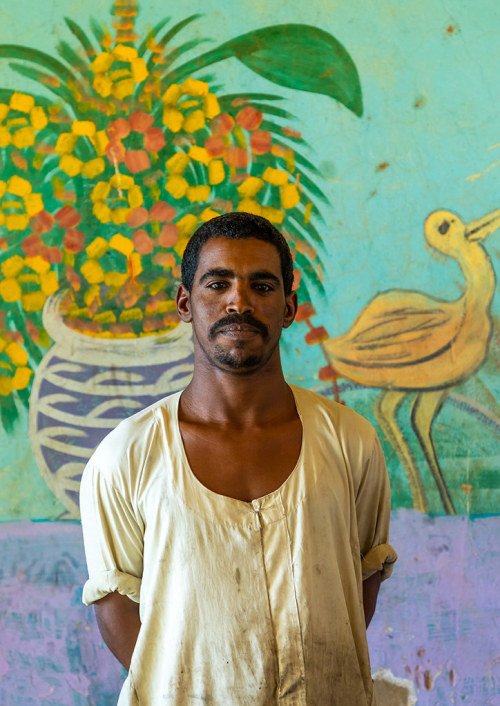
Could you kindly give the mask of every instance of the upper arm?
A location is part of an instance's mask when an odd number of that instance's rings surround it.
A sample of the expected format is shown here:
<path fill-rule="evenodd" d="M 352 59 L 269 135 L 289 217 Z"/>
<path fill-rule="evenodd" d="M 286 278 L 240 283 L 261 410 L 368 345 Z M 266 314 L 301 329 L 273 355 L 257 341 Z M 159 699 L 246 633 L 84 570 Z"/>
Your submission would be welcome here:
<path fill-rule="evenodd" d="M 397 557 L 395 552 L 389 543 L 389 530 L 391 501 L 389 480 L 382 449 L 379 441 L 373 429 L 371 439 L 367 439 L 368 447 L 356 496 L 356 510 L 358 533 L 362 562 L 363 580 L 377 573 L 382 572 L 381 576 L 382 580 L 388 577 L 392 571 L 392 567 Z"/>
<path fill-rule="evenodd" d="M 80 506 L 85 550 L 89 574 L 89 578 L 84 587 L 83 601 L 87 604 L 93 603 L 107 594 L 115 592 L 128 596 L 138 603 L 143 566 L 143 525 L 134 508 L 131 500 L 125 492 L 119 490 L 110 483 L 104 473 L 91 461 L 85 470 L 82 480 L 80 498 Z"/>

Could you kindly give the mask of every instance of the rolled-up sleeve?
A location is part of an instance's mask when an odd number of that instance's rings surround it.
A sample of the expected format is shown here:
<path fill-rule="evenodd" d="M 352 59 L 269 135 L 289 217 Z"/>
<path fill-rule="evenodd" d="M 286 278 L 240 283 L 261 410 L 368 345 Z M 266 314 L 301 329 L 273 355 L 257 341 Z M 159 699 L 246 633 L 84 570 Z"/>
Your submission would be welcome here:
<path fill-rule="evenodd" d="M 389 543 L 389 532 L 391 501 L 389 480 L 382 449 L 379 441 L 374 431 L 373 438 L 373 445 L 367 459 L 356 497 L 356 509 L 359 539 L 362 563 L 362 576 L 364 581 L 379 570 L 382 575 L 382 580 L 387 579 L 391 574 L 397 555 L 394 549 Z"/>
<path fill-rule="evenodd" d="M 108 594 L 114 592 L 126 595 L 137 603 L 140 599 L 140 591 L 143 566 L 143 528 L 141 519 L 135 511 L 132 503 L 123 491 L 115 488 L 95 462 L 91 459 L 83 473 L 80 495 L 80 507 L 85 551 L 89 575 L 89 579 L 84 585 L 82 601 L 89 605 Z"/>

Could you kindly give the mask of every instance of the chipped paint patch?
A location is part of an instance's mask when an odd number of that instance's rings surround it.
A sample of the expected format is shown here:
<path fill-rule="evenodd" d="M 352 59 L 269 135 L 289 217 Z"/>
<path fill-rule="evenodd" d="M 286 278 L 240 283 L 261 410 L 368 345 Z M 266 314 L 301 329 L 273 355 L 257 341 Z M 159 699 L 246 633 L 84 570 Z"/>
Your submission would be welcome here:
<path fill-rule="evenodd" d="M 390 669 L 379 668 L 372 676 L 374 681 L 374 690 L 377 703 L 383 706 L 414 706 L 417 702 L 414 684 L 410 680 L 395 676 Z"/>

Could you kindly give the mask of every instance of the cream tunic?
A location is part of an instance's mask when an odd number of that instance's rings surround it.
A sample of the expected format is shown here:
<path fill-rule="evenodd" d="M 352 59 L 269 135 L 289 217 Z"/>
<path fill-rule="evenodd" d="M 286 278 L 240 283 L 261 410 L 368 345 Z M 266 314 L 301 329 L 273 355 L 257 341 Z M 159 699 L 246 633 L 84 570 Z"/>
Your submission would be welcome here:
<path fill-rule="evenodd" d="M 358 706 L 374 704 L 362 603 L 362 579 L 381 569 L 387 577 L 397 556 L 388 544 L 390 489 L 381 448 L 372 425 L 353 411 L 309 391 L 291 385 L 303 427 L 302 447 L 295 469 L 279 489 L 250 503 L 213 493 L 197 480 L 188 464 L 178 424 L 179 392 L 122 422 L 99 446 L 83 474 L 81 494 L 81 515 L 90 578 L 84 586 L 83 600 L 87 605 L 115 590 L 139 602 L 142 625 L 130 669 L 118 702 L 120 706 L 189 706 L 202 703 L 220 706 L 328 706 Z"/>

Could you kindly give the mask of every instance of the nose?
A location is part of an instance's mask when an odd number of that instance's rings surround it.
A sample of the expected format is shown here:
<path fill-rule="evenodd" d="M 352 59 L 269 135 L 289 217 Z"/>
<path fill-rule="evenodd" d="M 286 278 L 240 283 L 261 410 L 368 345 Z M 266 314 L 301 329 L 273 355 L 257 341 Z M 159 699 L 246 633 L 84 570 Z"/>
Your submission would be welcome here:
<path fill-rule="evenodd" d="M 253 305 L 251 301 L 251 296 L 247 288 L 243 283 L 235 282 L 229 291 L 229 294 L 226 306 L 226 311 L 228 314 L 235 313 L 240 314 L 249 313 L 253 313 L 254 309 Z"/>

